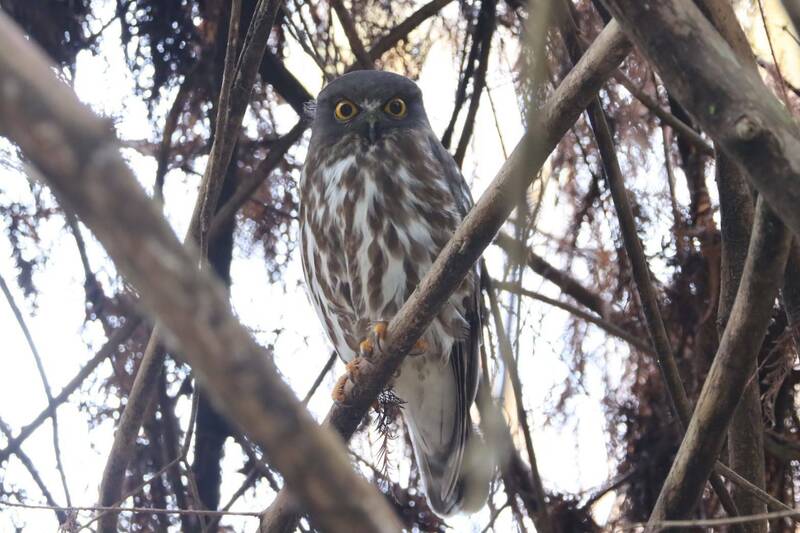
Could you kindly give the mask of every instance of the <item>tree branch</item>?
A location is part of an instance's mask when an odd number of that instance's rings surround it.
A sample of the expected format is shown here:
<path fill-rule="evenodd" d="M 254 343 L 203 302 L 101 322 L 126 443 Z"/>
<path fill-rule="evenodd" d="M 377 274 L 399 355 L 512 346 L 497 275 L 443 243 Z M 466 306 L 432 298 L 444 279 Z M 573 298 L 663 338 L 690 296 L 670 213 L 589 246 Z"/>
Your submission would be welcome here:
<path fill-rule="evenodd" d="M 43 172 L 56 196 L 72 207 L 106 248 L 117 267 L 140 293 L 142 303 L 164 326 L 168 342 L 178 346 L 219 410 L 262 446 L 319 527 L 330 532 L 399 531 L 399 523 L 380 494 L 352 470 L 344 446 L 332 433 L 319 427 L 279 376 L 270 355 L 257 345 L 232 314 L 224 288 L 206 271 L 195 268 L 200 257 L 181 244 L 153 201 L 148 198 L 118 152 L 108 124 L 94 116 L 66 86 L 57 81 L 44 54 L 33 46 L 5 15 L 0 15 L 0 76 L 4 98 L 0 102 L 0 131 L 18 144 L 25 155 Z"/>
<path fill-rule="evenodd" d="M 496 0 L 483 0 L 478 16 L 478 21 L 473 37 L 480 46 L 480 52 L 477 58 L 478 63 L 473 75 L 472 92 L 468 109 L 461 135 L 453 157 L 460 168 L 462 165 L 467 147 L 473 131 L 482 93 L 486 83 L 486 79 L 490 56 L 491 47 L 496 25 Z"/>
<path fill-rule="evenodd" d="M 743 171 L 721 151 L 716 162 L 716 178 L 719 194 L 721 246 L 720 263 L 720 293 L 717 317 L 718 336 L 723 336 L 744 270 L 754 217 L 754 199 Z M 751 376 L 756 376 L 747 386 L 732 420 L 728 435 L 728 452 L 730 466 L 761 489 L 766 487 L 762 412 L 759 385 L 757 377 L 757 358 L 752 357 L 748 371 Z M 731 5 L 727 0 L 697 0 L 697 4 L 734 51 L 740 64 L 745 68 L 757 73 L 757 65 L 746 36 L 741 28 Z M 741 513 L 745 515 L 756 515 L 766 512 L 766 506 L 755 494 L 735 484 L 731 493 Z M 766 521 L 742 524 L 742 531 L 749 533 L 766 533 L 768 526 Z"/>
<path fill-rule="evenodd" d="M 535 299 L 563 310 L 582 320 L 594 324 L 608 333 L 626 342 L 636 349 L 645 354 L 656 355 L 651 345 L 629 333 L 619 326 L 603 318 L 595 316 L 567 303 L 554 299 L 548 297 L 540 293 L 525 289 L 516 284 L 495 280 L 494 285 L 499 289 L 504 290 Z"/>
<path fill-rule="evenodd" d="M 482 279 L 489 297 L 490 309 L 493 318 L 498 339 L 498 348 L 511 381 L 517 413 L 517 418 L 521 426 L 531 471 L 531 483 L 536 499 L 539 503 L 536 513 L 531 517 L 534 521 L 537 531 L 543 533 L 553 533 L 554 529 L 548 509 L 543 483 L 540 475 L 533 446 L 531 433 L 523 401 L 521 380 L 511 344 L 505 331 L 499 305 L 491 279 L 482 263 Z"/>
<path fill-rule="evenodd" d="M 369 56 L 372 61 L 378 60 L 381 56 L 392 48 L 400 41 L 406 38 L 410 32 L 417 28 L 421 23 L 436 14 L 454 0 L 433 0 L 413 13 L 384 36 L 378 39 L 372 46 L 369 51 Z"/>
<path fill-rule="evenodd" d="M 352 51 L 356 58 L 359 67 L 363 69 L 373 69 L 373 61 L 366 49 L 358 34 L 355 24 L 347 9 L 344 6 L 342 0 L 330 0 L 330 4 L 336 13 Z"/>
<path fill-rule="evenodd" d="M 800 129 L 755 73 L 742 68 L 731 49 L 694 4 L 686 0 L 664 0 L 654 4 L 628 0 L 603 0 L 609 9 L 624 26 L 626 32 L 654 65 L 672 94 L 688 110 L 728 156 L 746 171 L 747 177 L 778 215 L 796 235 L 800 235 L 800 154 Z"/>
<path fill-rule="evenodd" d="M 618 82 L 641 103 L 646 107 L 665 124 L 673 128 L 675 132 L 680 134 L 703 154 L 709 156 L 714 156 L 714 148 L 694 129 L 673 114 L 667 111 L 654 99 L 634 84 L 623 72 L 618 70 L 614 75 L 614 79 Z"/>
<path fill-rule="evenodd" d="M 230 199 L 220 206 L 213 218 L 208 236 L 209 242 L 213 242 L 222 228 L 232 221 L 238 211 L 281 162 L 288 151 L 301 137 L 308 126 L 307 120 L 301 118 L 292 129 L 272 144 L 267 155 L 250 174 L 241 180 Z"/>
<path fill-rule="evenodd" d="M 494 242 L 505 250 L 508 255 L 518 262 L 526 262 L 532 270 L 561 289 L 562 292 L 603 318 L 608 318 L 611 313 L 609 304 L 599 295 L 586 288 L 578 281 L 567 273 L 555 267 L 545 259 L 531 250 L 524 247 L 515 239 L 504 233 L 499 233 Z"/>
<path fill-rule="evenodd" d="M 52 410 L 56 409 L 67 400 L 70 395 L 77 390 L 80 386 L 94 371 L 102 362 L 117 352 L 119 346 L 128 339 L 133 332 L 141 324 L 141 320 L 137 317 L 131 319 L 111 336 L 90 361 L 85 364 L 81 369 L 53 399 L 53 403 L 42 411 L 28 424 L 22 428 L 17 436 L 9 438 L 6 447 L 0 451 L 0 464 L 8 459 L 12 454 L 16 454 L 23 442 L 49 417 Z"/>
<path fill-rule="evenodd" d="M 800 1 L 796 0 L 782 0 L 782 3 L 791 20 L 796 32 L 800 31 Z"/>
<path fill-rule="evenodd" d="M 20 449 L 17 449 L 15 454 L 22 464 L 28 471 L 31 477 L 41 492 L 47 504 L 53 508 L 57 520 L 59 524 L 66 524 L 68 519 L 67 515 L 62 509 L 56 508 L 56 504 L 51 493 L 44 483 L 33 462 L 27 454 Z M 0 420 L 0 430 L 7 440 L 11 440 L 11 432 L 7 424 L 2 420 Z"/>
<path fill-rule="evenodd" d="M 57 468 L 66 500 L 68 505 L 71 505 L 71 497 L 61 456 L 57 410 L 53 408 L 54 400 L 51 387 L 47 377 L 44 365 L 31 333 L 23 316 L 21 311 L 17 305 L 9 288 L 2 276 L 0 276 L 0 289 L 4 294 L 7 301 L 25 338 L 33 358 L 46 396 L 48 407 L 50 407 L 50 417 L 52 421 L 53 427 L 52 437 L 53 441 L 53 449 Z"/>
<path fill-rule="evenodd" d="M 748 381 L 754 378 L 751 363 L 758 353 L 771 317 L 776 294 L 783 276 L 790 240 L 789 235 L 782 223 L 767 207 L 763 198 L 759 198 L 749 250 L 745 267 L 730 317 L 685 436 L 650 518 L 651 523 L 671 518 L 680 518 L 692 510 L 701 496 L 703 486 L 714 465 L 725 438 L 727 428 Z"/>

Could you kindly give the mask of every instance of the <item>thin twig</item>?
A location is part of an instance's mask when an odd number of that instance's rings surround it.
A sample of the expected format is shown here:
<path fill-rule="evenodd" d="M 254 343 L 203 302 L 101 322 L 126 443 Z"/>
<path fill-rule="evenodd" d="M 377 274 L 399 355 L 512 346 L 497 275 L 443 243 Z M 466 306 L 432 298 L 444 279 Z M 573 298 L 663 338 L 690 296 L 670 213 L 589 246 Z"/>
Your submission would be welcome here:
<path fill-rule="evenodd" d="M 303 405 L 307 405 L 310 400 L 322 382 L 325 376 L 329 373 L 337 358 L 337 353 L 333 350 L 328 359 L 310 388 L 307 392 L 302 401 Z"/>
<path fill-rule="evenodd" d="M 102 512 L 126 512 L 148 514 L 198 515 L 199 516 L 233 516 L 260 517 L 261 513 L 257 512 L 235 511 L 190 510 L 178 509 L 169 509 L 138 507 L 118 507 L 96 506 L 71 506 L 63 507 L 47 505 L 26 503 L 21 503 L 0 499 L 0 505 L 4 505 L 10 507 L 40 510 L 50 510 L 66 512 L 79 512 L 83 511 Z"/>
<path fill-rule="evenodd" d="M 13 296 L 8 286 L 2 276 L 0 276 L 0 287 L 8 303 L 25 338 L 35 363 L 47 400 L 48 407 L 52 407 L 54 403 L 52 392 L 41 357 L 25 320 L 20 309 L 17 305 Z M 71 506 L 71 499 L 66 477 L 62 461 L 59 437 L 59 427 L 56 409 L 51 409 L 50 414 L 53 425 L 52 435 L 55 459 L 62 486 L 67 503 Z"/>
<path fill-rule="evenodd" d="M 612 313 L 610 304 L 604 300 L 602 296 L 589 290 L 568 273 L 557 268 L 529 248 L 522 247 L 518 241 L 505 233 L 499 233 L 496 238 L 495 243 L 503 249 L 511 257 L 516 261 L 527 264 L 532 270 L 558 287 L 562 292 L 601 317 L 606 318 L 610 317 Z"/>
<path fill-rule="evenodd" d="M 632 95 L 642 104 L 646 107 L 664 123 L 670 126 L 678 133 L 679 133 L 698 150 L 705 155 L 714 157 L 715 152 L 713 146 L 706 141 L 700 134 L 690 126 L 671 113 L 667 111 L 655 100 L 641 89 L 620 70 L 614 73 L 614 79 L 618 82 Z"/>
<path fill-rule="evenodd" d="M 330 0 L 329 3 L 336 13 L 352 51 L 356 58 L 359 65 L 362 69 L 373 69 L 373 63 L 371 58 L 358 34 L 355 24 L 350 14 L 343 4 L 342 0 Z"/>
<path fill-rule="evenodd" d="M 762 0 L 757 0 L 757 4 L 759 9 L 761 21 L 767 38 L 768 45 L 779 82 L 779 85 L 784 104 L 786 105 L 787 109 L 790 109 L 790 105 L 782 72 L 776 56 L 771 34 L 768 25 L 766 15 L 764 9 Z"/>
<path fill-rule="evenodd" d="M 800 517 L 800 510 L 783 510 L 778 511 L 733 517 L 704 519 L 684 520 L 666 520 L 653 522 L 646 524 L 642 523 L 617 526 L 612 529 L 612 531 L 629 531 L 651 527 L 662 529 L 671 528 L 709 528 L 718 526 L 742 524 L 767 520 L 783 518 L 796 518 Z"/>
<path fill-rule="evenodd" d="M 407 38 L 408 34 L 419 26 L 422 22 L 435 15 L 443 8 L 454 0 L 434 0 L 422 6 L 403 21 L 374 43 L 368 52 L 371 60 L 376 61 L 400 41 Z"/>
<path fill-rule="evenodd" d="M 513 348 L 506 334 L 492 281 L 483 264 L 482 267 L 482 280 L 489 298 L 490 310 L 494 320 L 495 330 L 497 334 L 499 352 L 505 364 L 511 383 L 517 410 L 517 419 L 523 434 L 528 460 L 531 470 L 532 483 L 539 505 L 536 516 L 530 517 L 534 519 L 537 531 L 548 533 L 554 531 L 547 505 L 546 497 L 533 446 L 531 432 L 523 401 L 523 389 L 516 361 L 513 355 Z"/>
<path fill-rule="evenodd" d="M 140 318 L 134 317 L 112 335 L 90 361 L 86 363 L 72 380 L 54 397 L 53 402 L 42 411 L 28 424 L 22 428 L 17 436 L 9 439 L 6 447 L 0 451 L 0 463 L 6 460 L 10 455 L 18 452 L 22 443 L 49 417 L 51 412 L 56 409 L 67 400 L 70 395 L 77 390 L 80 386 L 94 371 L 102 362 L 116 353 L 119 346 L 126 341 L 141 322 Z"/>
<path fill-rule="evenodd" d="M 473 38 L 480 47 L 480 52 L 477 57 L 478 65 L 474 72 L 470 102 L 461 135 L 453 157 L 460 168 L 462 166 L 467 147 L 473 131 L 483 89 L 486 83 L 486 79 L 490 57 L 491 46 L 496 26 L 495 20 L 496 0 L 483 0 L 478 16 L 478 21 Z"/>
<path fill-rule="evenodd" d="M 557 300 L 546 296 L 538 292 L 525 289 L 514 283 L 509 283 L 495 280 L 494 284 L 496 288 L 507 291 L 512 292 L 538 300 L 563 310 L 579 318 L 595 325 L 614 336 L 623 340 L 641 352 L 653 355 L 655 354 L 651 345 L 632 335 L 619 326 L 604 318 L 595 316 L 580 309 L 568 303 Z"/>
<path fill-rule="evenodd" d="M 56 504 L 51 493 L 41 478 L 33 462 L 25 452 L 20 449 L 14 453 L 28 471 L 31 477 L 41 492 L 48 504 L 53 507 L 59 524 L 64 524 L 67 520 L 67 516 L 64 511 L 56 508 Z M 4 421 L 0 420 L 0 430 L 8 440 L 11 438 L 11 432 L 8 426 Z"/>
<path fill-rule="evenodd" d="M 494 101 L 491 89 L 487 84 L 486 91 L 493 117 L 494 123 L 501 149 L 501 152 L 504 160 L 508 158 L 508 154 L 503 136 L 500 125 L 496 107 Z"/>

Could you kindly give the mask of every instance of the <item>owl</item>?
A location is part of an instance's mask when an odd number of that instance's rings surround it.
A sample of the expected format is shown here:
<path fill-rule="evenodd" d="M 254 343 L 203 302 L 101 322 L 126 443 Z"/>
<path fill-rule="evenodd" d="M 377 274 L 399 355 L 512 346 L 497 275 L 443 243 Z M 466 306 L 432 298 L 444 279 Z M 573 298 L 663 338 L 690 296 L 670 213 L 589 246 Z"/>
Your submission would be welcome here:
<path fill-rule="evenodd" d="M 300 181 L 300 245 L 303 269 L 310 299 L 336 351 L 350 369 L 373 354 L 385 326 L 413 292 L 472 205 L 468 187 L 455 162 L 431 129 L 418 85 L 403 76 L 383 71 L 353 71 L 331 82 L 320 92 L 313 110 L 312 133 Z M 471 422 L 470 408 L 475 399 L 479 376 L 480 308 L 480 286 L 478 270 L 472 270 L 454 293 L 401 366 L 391 386 L 402 402 L 402 416 L 410 436 L 428 502 L 436 514 L 445 516 L 478 510 L 485 503 L 490 477 L 483 468 L 473 468 L 473 451 L 480 440 Z M 341 395 L 347 379 L 356 379 L 354 373 L 341 379 L 334 391 L 334 399 Z"/>

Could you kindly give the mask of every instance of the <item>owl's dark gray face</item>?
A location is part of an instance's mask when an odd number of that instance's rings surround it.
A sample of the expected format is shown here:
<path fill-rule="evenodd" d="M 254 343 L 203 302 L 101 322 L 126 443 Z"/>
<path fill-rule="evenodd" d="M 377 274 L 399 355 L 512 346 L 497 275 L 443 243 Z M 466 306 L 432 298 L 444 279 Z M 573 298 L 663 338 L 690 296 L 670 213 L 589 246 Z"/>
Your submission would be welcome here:
<path fill-rule="evenodd" d="M 317 99 L 312 129 L 311 145 L 322 146 L 334 144 L 345 136 L 354 133 L 362 137 L 368 146 L 379 143 L 382 137 L 393 130 L 402 129 L 430 129 L 429 123 L 423 105 L 421 91 L 414 82 L 400 75 L 388 72 L 364 70 L 349 73 L 329 83 L 320 93 Z"/>

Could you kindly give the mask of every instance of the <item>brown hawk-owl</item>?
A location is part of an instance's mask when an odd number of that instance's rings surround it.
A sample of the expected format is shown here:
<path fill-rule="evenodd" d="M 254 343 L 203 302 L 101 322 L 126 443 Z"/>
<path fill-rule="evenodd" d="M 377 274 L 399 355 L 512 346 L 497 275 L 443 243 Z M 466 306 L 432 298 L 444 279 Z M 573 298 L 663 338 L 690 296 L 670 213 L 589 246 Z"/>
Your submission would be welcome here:
<path fill-rule="evenodd" d="M 371 355 L 371 341 L 362 342 L 376 326 L 390 320 L 414 290 L 472 205 L 469 189 L 452 157 L 443 147 L 429 125 L 419 88 L 413 81 L 394 73 L 375 71 L 355 71 L 334 80 L 321 91 L 315 105 L 311 139 L 300 182 L 300 236 L 303 267 L 311 301 L 340 357 L 346 362 Z M 393 383 L 394 393 L 405 402 L 402 409 L 431 509 L 441 515 L 473 511 L 483 506 L 488 490 L 488 477 L 470 466 L 475 436 L 469 412 L 476 395 L 479 372 L 479 276 L 474 269 L 450 298 L 410 356 L 403 363 Z"/>

